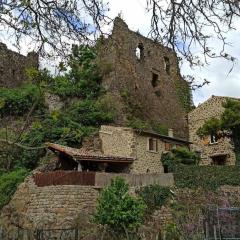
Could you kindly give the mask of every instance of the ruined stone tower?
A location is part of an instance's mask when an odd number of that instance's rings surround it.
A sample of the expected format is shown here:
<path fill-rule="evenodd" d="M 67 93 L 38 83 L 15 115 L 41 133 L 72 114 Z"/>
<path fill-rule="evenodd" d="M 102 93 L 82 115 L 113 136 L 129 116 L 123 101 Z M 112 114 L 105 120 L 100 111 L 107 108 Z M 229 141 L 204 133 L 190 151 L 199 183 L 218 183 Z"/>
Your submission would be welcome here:
<path fill-rule="evenodd" d="M 38 68 L 39 63 L 38 58 L 38 54 L 31 52 L 26 56 L 24 56 L 16 52 L 9 50 L 5 44 L 1 43 L 0 44 L 0 87 L 16 87 L 20 85 L 25 81 L 27 80 L 26 71 L 27 68 Z"/>
<path fill-rule="evenodd" d="M 116 18 L 114 24 L 112 35 L 103 41 L 101 45 L 101 65 L 109 70 L 104 73 L 103 84 L 106 89 L 113 94 L 121 96 L 122 92 L 127 91 L 141 108 L 142 116 L 146 119 L 153 121 L 159 121 L 167 127 L 174 130 L 174 135 L 180 137 L 187 138 L 187 110 L 184 105 L 185 93 L 189 93 L 189 86 L 185 80 L 181 77 L 179 69 L 177 56 L 172 50 L 161 45 L 143 36 L 136 32 L 131 31 L 122 19 Z"/>

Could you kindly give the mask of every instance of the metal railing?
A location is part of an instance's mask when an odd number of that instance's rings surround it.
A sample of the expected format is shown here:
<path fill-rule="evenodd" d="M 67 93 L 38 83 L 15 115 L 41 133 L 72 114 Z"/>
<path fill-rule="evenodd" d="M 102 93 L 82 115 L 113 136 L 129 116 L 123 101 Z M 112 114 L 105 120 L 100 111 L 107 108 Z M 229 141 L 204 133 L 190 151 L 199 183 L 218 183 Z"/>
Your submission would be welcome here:
<path fill-rule="evenodd" d="M 228 207 L 224 208 L 216 206 L 209 206 L 204 215 L 205 215 L 204 223 L 205 239 L 208 240 L 240 240 L 240 208 L 238 208 Z"/>

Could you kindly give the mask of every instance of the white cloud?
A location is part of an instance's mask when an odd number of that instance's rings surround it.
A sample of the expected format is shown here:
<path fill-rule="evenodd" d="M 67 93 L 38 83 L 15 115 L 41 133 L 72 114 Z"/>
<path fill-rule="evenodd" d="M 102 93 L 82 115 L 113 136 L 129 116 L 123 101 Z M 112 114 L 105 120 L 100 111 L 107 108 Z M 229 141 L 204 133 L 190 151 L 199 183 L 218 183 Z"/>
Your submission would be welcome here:
<path fill-rule="evenodd" d="M 236 58 L 236 62 L 233 69 L 229 74 L 229 72 L 233 64 L 223 59 L 210 59 L 208 66 L 191 70 L 184 64 L 181 70 L 182 74 L 186 75 L 190 73 L 198 79 L 206 79 L 210 81 L 210 84 L 203 87 L 193 92 L 194 103 L 198 105 L 199 103 L 204 101 L 213 95 L 225 96 L 240 97 L 240 74 L 238 74 L 240 71 L 240 32 L 238 31 L 233 31 L 227 34 L 228 39 L 232 44 L 232 46 L 228 46 L 226 50 Z M 114 17 L 118 15 L 118 13 L 122 13 L 123 18 L 132 30 L 137 30 L 139 29 L 142 34 L 146 36 L 150 29 L 150 14 L 145 11 L 146 4 L 146 0 L 123 0 L 119 1 L 115 0 L 109 0 L 111 17 Z M 221 47 L 220 43 L 214 38 L 211 43 L 213 48 L 220 49 Z M 236 20 L 236 27 L 240 30 L 240 25 Z"/>
<path fill-rule="evenodd" d="M 240 97 L 240 61 L 239 63 L 240 55 L 240 23 L 236 21 L 236 25 L 238 31 L 228 33 L 228 38 L 232 45 L 232 46 L 227 48 L 228 52 L 235 56 L 237 60 L 233 70 L 230 74 L 229 71 L 231 68 L 231 63 L 230 63 L 223 59 L 214 59 L 210 60 L 210 64 L 203 68 L 199 68 L 191 70 L 185 65 L 183 65 L 181 70 L 182 74 L 187 74 L 191 73 L 197 78 L 203 79 L 205 78 L 209 80 L 210 84 L 202 88 L 197 90 L 193 93 L 195 105 L 207 99 L 212 95 L 229 96 L 236 97 Z M 141 34 L 147 36 L 150 29 L 151 14 L 146 12 L 146 0 L 108 0 L 110 9 L 109 13 L 111 18 L 113 18 L 120 14 L 128 25 L 130 29 L 135 31 L 139 30 Z M 16 51 L 12 44 L 11 38 L 8 38 L 5 34 L 1 34 L 1 27 L 0 30 L 0 41 L 7 43 L 8 47 Z M 33 49 L 31 44 L 29 40 L 21 44 L 21 53 L 25 54 Z M 212 45 L 219 48 L 220 46 L 216 40 L 212 40 Z"/>

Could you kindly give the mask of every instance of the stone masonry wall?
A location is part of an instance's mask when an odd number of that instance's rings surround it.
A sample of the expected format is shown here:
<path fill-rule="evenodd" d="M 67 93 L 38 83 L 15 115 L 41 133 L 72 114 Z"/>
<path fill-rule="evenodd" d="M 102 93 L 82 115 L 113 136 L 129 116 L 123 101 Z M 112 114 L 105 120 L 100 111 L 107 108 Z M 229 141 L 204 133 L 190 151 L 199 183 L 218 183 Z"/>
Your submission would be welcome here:
<path fill-rule="evenodd" d="M 102 148 L 103 153 L 107 155 L 119 156 L 130 157 L 134 157 L 135 159 L 133 163 L 130 167 L 131 173 L 162 173 L 163 169 L 161 161 L 161 156 L 164 149 L 164 142 L 158 139 L 158 151 L 154 152 L 148 151 L 148 141 L 149 137 L 136 134 L 133 129 L 129 128 L 118 127 L 108 126 L 102 126 L 100 132 L 99 130 L 99 135 L 101 140 Z"/>
<path fill-rule="evenodd" d="M 106 155 L 117 156 L 130 157 L 134 157 L 134 162 L 129 166 L 131 174 L 132 173 L 140 174 L 145 173 L 163 173 L 164 171 L 161 160 L 162 153 L 165 152 L 165 141 L 174 145 L 185 145 L 173 140 L 165 140 L 161 138 L 155 137 L 151 135 L 145 134 L 144 135 L 137 131 L 131 128 L 124 127 L 106 126 L 105 125 L 100 127 L 99 136 L 101 143 L 101 151 Z M 149 145 L 148 147 L 149 138 L 154 138 L 157 142 L 157 151 L 148 151 Z"/>
<path fill-rule="evenodd" d="M 36 53 L 32 52 L 28 53 L 28 55 L 24 56 L 16 52 L 9 50 L 5 44 L 1 43 L 0 44 L 0 87 L 16 87 L 20 85 L 25 81 L 27 80 L 26 72 L 25 72 L 27 68 L 33 67 L 34 68 L 38 68 L 39 63 L 38 60 L 38 56 Z"/>
<path fill-rule="evenodd" d="M 91 215 L 95 210 L 100 191 L 104 187 L 110 184 L 110 179 L 115 178 L 119 174 L 112 174 L 98 173 L 96 177 L 96 180 L 98 187 L 91 186 L 69 185 L 56 185 L 41 187 L 37 187 L 32 176 L 27 177 L 23 183 L 19 185 L 19 186 L 8 205 L 3 208 L 0 213 L 0 227 L 3 227 L 8 230 L 14 229 L 17 227 L 27 230 L 44 229 L 68 229 L 76 227 L 80 228 L 79 224 L 84 223 L 87 227 Z M 135 195 L 140 186 L 145 186 L 148 181 L 148 184 L 153 184 L 153 180 L 162 186 L 174 186 L 174 181 L 172 174 L 153 175 L 143 175 L 141 179 L 139 175 L 135 180 L 133 175 L 125 174 L 121 174 L 130 185 L 130 194 Z"/>
<path fill-rule="evenodd" d="M 28 177 L 18 188 L 9 204 L 3 208 L 0 218 L 0 225 L 11 225 L 18 226 L 25 229 L 54 229 L 63 228 L 65 229 L 74 227 L 74 221 L 79 217 L 86 217 L 86 215 L 90 215 L 94 210 L 96 205 L 96 201 L 99 195 L 99 191 L 91 186 L 67 185 L 40 187 L 36 186 L 32 177 Z"/>
<path fill-rule="evenodd" d="M 219 118 L 225 109 L 221 105 L 226 101 L 226 97 L 211 96 L 212 97 L 192 111 L 188 114 L 189 130 L 189 139 L 192 143 L 193 141 L 192 150 L 201 151 L 201 164 L 208 165 L 212 163 L 211 156 L 219 154 L 227 154 L 226 165 L 234 165 L 236 160 L 234 151 L 234 147 L 232 143 L 229 138 L 225 137 L 218 140 L 218 143 L 214 144 L 210 144 L 210 136 L 206 137 L 207 138 L 202 139 L 196 134 L 197 130 L 203 125 L 205 121 L 213 117 Z"/>
<path fill-rule="evenodd" d="M 151 40 L 140 35 L 139 33 L 129 30 L 127 25 L 120 18 L 116 18 L 112 34 L 109 38 L 104 40 L 100 49 L 100 58 L 101 66 L 105 74 L 103 78 L 103 85 L 108 91 L 115 95 L 120 95 L 124 92 L 128 92 L 131 97 L 138 106 L 142 116 L 145 120 L 160 122 L 168 128 L 172 128 L 178 137 L 187 138 L 188 133 L 186 120 L 187 114 L 178 95 L 177 88 L 187 84 L 183 79 L 180 74 L 177 57 L 175 53 L 169 49 Z M 141 60 L 136 57 L 136 48 L 141 44 L 143 51 Z M 169 72 L 165 69 L 169 63 Z M 155 80 L 152 79 L 155 75 Z"/>
<path fill-rule="evenodd" d="M 135 134 L 136 140 L 136 150 L 135 148 L 136 155 L 136 159 L 133 164 L 132 167 L 132 172 L 141 173 L 162 173 L 164 172 L 161 160 L 161 156 L 164 150 L 165 150 L 165 146 L 164 142 L 158 139 L 157 140 L 157 145 L 158 147 L 157 152 L 149 151 L 148 148 L 148 141 L 149 137 Z"/>
<path fill-rule="evenodd" d="M 99 136 L 101 140 L 102 150 L 102 152 L 106 155 L 115 156 L 130 157 L 134 157 L 134 151 L 133 151 L 135 144 L 134 133 L 132 129 L 130 128 L 107 126 L 103 125 L 105 126 L 101 126 L 101 128 L 99 132 Z"/>

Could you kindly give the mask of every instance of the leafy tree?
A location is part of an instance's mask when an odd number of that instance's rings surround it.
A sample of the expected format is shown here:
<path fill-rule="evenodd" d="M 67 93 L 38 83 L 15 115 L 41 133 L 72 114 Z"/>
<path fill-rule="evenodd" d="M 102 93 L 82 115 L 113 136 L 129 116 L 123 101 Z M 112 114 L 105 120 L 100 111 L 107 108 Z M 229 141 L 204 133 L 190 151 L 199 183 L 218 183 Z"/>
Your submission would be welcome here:
<path fill-rule="evenodd" d="M 131 196 L 128 192 L 130 187 L 125 183 L 124 179 L 116 177 L 112 182 L 110 186 L 105 188 L 101 193 L 98 203 L 95 215 L 94 216 L 94 221 L 97 223 L 108 227 L 109 229 L 118 234 L 122 234 L 135 230 L 142 224 L 145 211 L 146 207 L 145 203 L 139 198 Z"/>
<path fill-rule="evenodd" d="M 34 104 L 36 105 L 34 110 L 43 110 L 44 106 L 42 93 L 41 92 L 37 85 L 32 84 L 30 83 L 31 84 L 26 84 L 19 88 L 10 89 L 6 88 L 0 88 L 0 114 L 2 117 L 8 115 L 16 115 L 20 116 L 23 115 L 31 109 Z"/>
<path fill-rule="evenodd" d="M 203 124 L 205 125 L 197 130 L 197 134 L 200 136 L 205 136 L 210 134 L 214 134 L 219 131 L 221 130 L 221 121 L 219 119 L 215 118 L 210 118 L 212 119 L 208 120 Z"/>
<path fill-rule="evenodd" d="M 67 65 L 62 67 L 63 73 L 59 76 L 51 76 L 47 70 L 37 71 L 34 69 L 28 69 L 28 75 L 31 82 L 20 88 L 12 89 L 3 89 L 0 94 L 0 114 L 5 118 L 17 117 L 21 116 L 22 122 L 17 131 L 6 124 L 6 128 L 1 135 L 0 141 L 8 146 L 2 148 L 0 156 L 3 160 L 0 161 L 2 166 L 7 169 L 11 169 L 15 167 L 24 167 L 28 169 L 34 169 L 38 164 L 39 158 L 45 154 L 44 147 L 44 142 L 53 142 L 74 147 L 80 147 L 83 137 L 92 134 L 101 124 L 111 123 L 116 114 L 117 109 L 114 106 L 114 102 L 109 98 L 104 97 L 104 92 L 100 84 L 101 80 L 101 75 L 98 67 L 95 61 L 96 57 L 96 53 L 94 48 L 87 45 L 82 46 L 74 46 Z M 47 92 L 54 93 L 60 97 L 64 106 L 60 111 L 54 111 L 50 113 L 44 104 L 44 94 Z"/>

